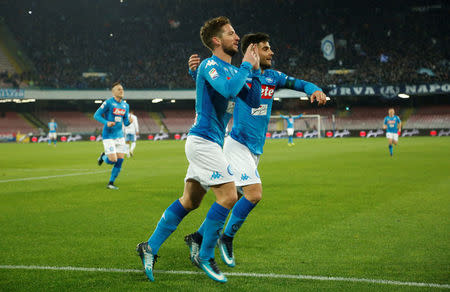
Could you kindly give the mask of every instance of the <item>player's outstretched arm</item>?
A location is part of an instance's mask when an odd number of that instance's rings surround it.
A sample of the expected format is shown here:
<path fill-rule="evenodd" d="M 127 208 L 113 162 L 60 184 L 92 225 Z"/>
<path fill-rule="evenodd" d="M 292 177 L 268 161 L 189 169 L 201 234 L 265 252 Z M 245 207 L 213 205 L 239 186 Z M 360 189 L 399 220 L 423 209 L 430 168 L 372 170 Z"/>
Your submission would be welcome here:
<path fill-rule="evenodd" d="M 312 104 L 313 103 L 315 99 L 317 101 L 318 105 L 326 104 L 327 98 L 326 100 L 326 96 L 321 90 L 317 90 L 312 94 L 310 98 Z"/>

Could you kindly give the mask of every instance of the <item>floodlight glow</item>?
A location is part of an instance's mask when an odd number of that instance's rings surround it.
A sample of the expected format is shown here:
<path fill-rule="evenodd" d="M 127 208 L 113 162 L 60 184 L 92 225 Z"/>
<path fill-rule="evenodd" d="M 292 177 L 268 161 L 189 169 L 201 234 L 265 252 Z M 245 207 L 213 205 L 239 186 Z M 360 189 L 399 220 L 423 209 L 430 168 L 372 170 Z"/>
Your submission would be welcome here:
<path fill-rule="evenodd" d="M 300 100 L 308 100 L 310 99 L 306 96 L 302 96 L 301 95 Z"/>
<path fill-rule="evenodd" d="M 409 95 L 402 93 L 398 94 L 398 97 L 403 98 L 405 99 L 411 97 Z"/>
<path fill-rule="evenodd" d="M 173 99 L 172 98 L 171 103 L 175 103 L 177 101 Z"/>
<path fill-rule="evenodd" d="M 326 96 L 326 100 L 330 100 L 330 97 Z"/>
<path fill-rule="evenodd" d="M 98 104 L 104 102 L 101 100 L 95 100 L 94 103 Z"/>
<path fill-rule="evenodd" d="M 152 103 L 158 103 L 164 100 L 160 98 L 156 98 L 152 100 Z"/>
<path fill-rule="evenodd" d="M 280 98 L 276 97 L 275 99 L 274 97 L 274 101 L 280 101 Z"/>

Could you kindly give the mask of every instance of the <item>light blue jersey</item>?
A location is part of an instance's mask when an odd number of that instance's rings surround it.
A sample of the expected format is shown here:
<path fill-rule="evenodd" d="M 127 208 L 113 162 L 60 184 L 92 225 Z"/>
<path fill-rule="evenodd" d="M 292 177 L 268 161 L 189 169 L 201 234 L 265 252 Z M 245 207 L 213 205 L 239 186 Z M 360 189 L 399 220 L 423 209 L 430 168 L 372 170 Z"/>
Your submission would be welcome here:
<path fill-rule="evenodd" d="M 296 116 L 289 116 L 291 117 L 282 115 L 279 116 L 284 119 L 287 123 L 287 127 L 285 128 L 290 129 L 294 129 L 294 124 L 295 120 L 300 118 L 303 115 L 301 114 L 300 114 Z"/>
<path fill-rule="evenodd" d="M 387 127 L 386 132 L 389 133 L 398 133 L 398 126 L 401 121 L 399 117 L 396 115 L 392 116 L 394 117 L 386 116 L 384 120 L 384 125 L 388 126 Z"/>
<path fill-rule="evenodd" d="M 317 91 L 323 91 L 318 87 L 312 83 L 297 79 L 275 70 L 267 69 L 263 74 L 259 76 L 262 85 L 261 92 L 261 105 L 257 108 L 249 106 L 243 102 L 237 101 L 234 116 L 234 123 L 230 134 L 232 138 L 248 147 L 253 154 L 259 155 L 263 153 L 263 147 L 265 143 L 266 135 L 271 114 L 273 100 L 273 96 L 276 90 L 280 88 L 287 88 L 299 91 L 303 91 L 309 95 Z"/>
<path fill-rule="evenodd" d="M 124 137 L 122 126 L 123 122 L 127 127 L 130 123 L 128 118 L 129 114 L 129 105 L 125 101 L 117 102 L 113 96 L 104 102 L 94 114 L 94 118 L 101 123 L 104 124 L 102 135 L 103 139 L 114 139 Z M 107 122 L 115 122 L 115 126 L 109 127 L 107 126 Z"/>
<path fill-rule="evenodd" d="M 56 128 L 57 130 L 58 126 L 56 122 L 50 122 L 48 123 L 49 133 L 56 133 Z"/>
<path fill-rule="evenodd" d="M 191 71 L 191 75 L 196 81 L 196 119 L 194 124 L 190 130 L 188 135 L 195 135 L 211 141 L 223 146 L 224 138 L 226 127 L 233 113 L 237 101 L 244 103 L 256 108 L 260 106 L 261 84 L 259 78 L 253 78 L 252 65 L 248 62 L 243 62 L 239 68 L 228 63 L 213 55 L 213 56 L 202 61 L 197 71 L 197 74 Z"/>

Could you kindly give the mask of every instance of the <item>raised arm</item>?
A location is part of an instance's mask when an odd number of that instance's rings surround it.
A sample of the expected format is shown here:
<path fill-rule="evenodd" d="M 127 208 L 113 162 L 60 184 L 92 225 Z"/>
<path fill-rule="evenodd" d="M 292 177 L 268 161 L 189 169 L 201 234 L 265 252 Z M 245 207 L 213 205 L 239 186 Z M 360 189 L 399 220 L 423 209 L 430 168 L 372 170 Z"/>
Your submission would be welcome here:
<path fill-rule="evenodd" d="M 278 88 L 285 88 L 304 92 L 310 96 L 311 104 L 315 99 L 319 105 L 326 103 L 326 96 L 323 92 L 323 90 L 313 83 L 298 79 L 287 75 L 281 72 L 278 72 Z"/>

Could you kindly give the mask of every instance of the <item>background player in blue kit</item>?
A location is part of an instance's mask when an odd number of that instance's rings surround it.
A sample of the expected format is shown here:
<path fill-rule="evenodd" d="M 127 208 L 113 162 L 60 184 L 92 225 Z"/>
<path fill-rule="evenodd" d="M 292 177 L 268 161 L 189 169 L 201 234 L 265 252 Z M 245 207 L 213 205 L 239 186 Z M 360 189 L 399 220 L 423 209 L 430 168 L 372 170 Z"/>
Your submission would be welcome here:
<path fill-rule="evenodd" d="M 390 156 L 393 156 L 393 144 L 396 145 L 398 144 L 398 134 L 400 130 L 401 132 L 401 122 L 400 118 L 396 115 L 395 114 L 395 110 L 391 107 L 388 111 L 388 116 L 386 116 L 384 120 L 383 127 L 386 131 L 386 137 L 388 138 L 389 144 L 389 148 Z"/>
<path fill-rule="evenodd" d="M 123 100 L 124 94 L 124 89 L 120 82 L 117 82 L 113 84 L 111 89 L 113 96 L 105 101 L 94 114 L 94 118 L 101 123 L 104 124 L 102 135 L 104 147 L 104 151 L 97 160 L 99 167 L 104 161 L 108 164 L 114 165 L 107 188 L 112 189 L 119 189 L 114 184 L 115 180 L 119 174 L 121 170 L 124 157 L 127 152 L 123 130 L 123 123 L 126 127 L 133 121 L 129 116 L 129 105 Z"/>
<path fill-rule="evenodd" d="M 223 153 L 222 148 L 226 127 L 232 115 L 236 102 L 242 101 L 252 107 L 256 107 L 260 105 L 261 84 L 258 78 L 253 78 L 253 69 L 259 70 L 259 60 L 256 50 L 256 45 L 250 45 L 243 58 L 240 68 L 231 65 L 232 56 L 238 52 L 239 39 L 227 17 L 219 17 L 206 21 L 200 31 L 201 39 L 204 45 L 212 51 L 212 57 L 206 59 L 200 64 L 196 81 L 196 121 L 190 130 L 186 141 L 185 150 L 189 165 L 185 179 L 185 185 L 182 197 L 173 202 L 164 212 L 155 230 L 148 241 L 139 244 L 137 250 L 142 260 L 145 272 L 150 281 L 154 281 L 153 268 L 159 249 L 164 242 L 177 227 L 187 214 L 198 207 L 209 188 L 213 190 L 216 200 L 209 210 L 204 223 L 203 243 L 193 262 L 215 281 L 226 282 L 226 277 L 219 269 L 214 258 L 214 251 L 217 240 L 230 210 L 237 200 L 236 187 L 234 181 L 233 171 Z"/>
<path fill-rule="evenodd" d="M 253 43 L 257 44 L 261 73 L 258 77 L 261 82 L 261 92 L 260 99 L 261 103 L 259 107 L 253 107 L 239 100 L 236 101 L 233 126 L 229 136 L 225 139 L 224 150 L 225 155 L 235 172 L 235 183 L 243 195 L 234 206 L 231 214 L 223 233 L 218 241 L 219 250 L 223 261 L 230 267 L 235 266 L 232 243 L 235 235 L 246 219 L 250 212 L 262 198 L 262 184 L 257 168 L 265 142 L 268 125 L 270 119 L 274 93 L 277 88 L 288 88 L 306 92 L 310 97 L 312 103 L 316 99 L 319 105 L 326 103 L 326 96 L 319 87 L 311 83 L 291 77 L 278 71 L 270 70 L 273 53 L 269 44 L 269 35 L 262 33 L 244 35 L 242 42 L 241 50 L 244 51 Z M 195 254 L 203 244 L 202 240 L 205 228 L 203 223 L 198 231 L 186 236 L 185 240 L 190 248 L 191 259 L 195 258 Z M 191 76 L 195 77 L 195 71 L 200 61 L 198 55 L 192 55 L 188 63 Z"/>
<path fill-rule="evenodd" d="M 295 120 L 300 118 L 303 114 L 300 114 L 296 116 L 289 115 L 289 116 L 280 115 L 280 117 L 286 120 L 286 126 L 288 137 L 288 145 L 290 146 L 295 145 L 293 141 L 294 128 L 294 124 Z"/>
<path fill-rule="evenodd" d="M 52 140 L 54 144 L 54 146 L 56 146 L 57 140 L 57 136 L 56 129 L 58 128 L 58 124 L 56 123 L 54 118 L 52 118 L 50 122 L 48 124 L 49 131 L 48 138 L 48 145 L 51 145 Z"/>

